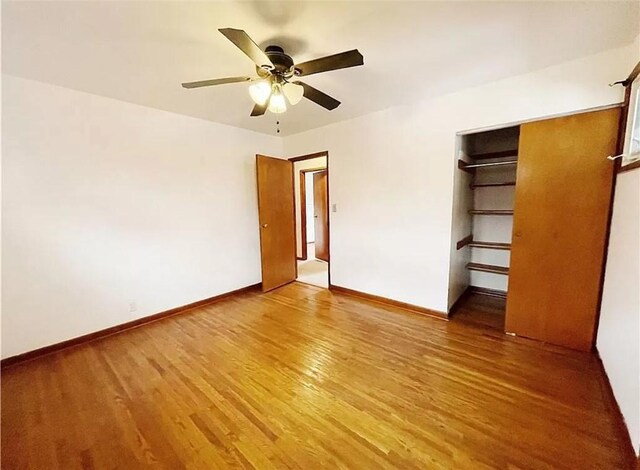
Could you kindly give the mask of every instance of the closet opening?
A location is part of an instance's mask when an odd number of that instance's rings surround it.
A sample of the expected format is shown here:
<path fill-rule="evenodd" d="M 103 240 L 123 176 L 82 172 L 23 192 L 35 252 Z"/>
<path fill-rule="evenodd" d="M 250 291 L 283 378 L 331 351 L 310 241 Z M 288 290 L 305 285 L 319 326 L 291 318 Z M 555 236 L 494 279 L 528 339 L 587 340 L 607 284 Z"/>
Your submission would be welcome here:
<path fill-rule="evenodd" d="M 602 288 L 615 168 L 609 156 L 616 154 L 620 132 L 621 110 L 619 106 L 607 106 L 554 117 L 529 121 L 495 130 L 459 133 L 456 140 L 454 189 L 448 306 L 451 318 L 490 326 L 511 335 L 520 336 L 583 351 L 591 351 L 594 347 Z M 475 309 L 468 306 L 474 302 L 480 304 Z"/>
<path fill-rule="evenodd" d="M 462 135 L 458 136 L 455 215 L 456 235 L 453 257 L 458 268 L 459 284 L 465 288 L 450 311 L 453 321 L 462 321 L 504 331 L 514 207 L 514 201 L 520 125 L 499 129 Z"/>

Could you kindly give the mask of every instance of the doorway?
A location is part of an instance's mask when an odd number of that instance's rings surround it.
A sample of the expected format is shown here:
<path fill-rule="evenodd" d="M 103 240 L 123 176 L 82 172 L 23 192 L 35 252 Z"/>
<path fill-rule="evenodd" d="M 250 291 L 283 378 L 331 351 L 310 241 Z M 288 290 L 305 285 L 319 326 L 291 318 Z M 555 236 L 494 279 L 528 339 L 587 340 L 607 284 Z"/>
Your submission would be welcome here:
<path fill-rule="evenodd" d="M 290 159 L 293 163 L 294 179 L 296 184 L 295 195 L 296 252 L 298 267 L 297 281 L 325 288 L 329 287 L 329 208 L 328 185 L 328 153 L 324 153 L 307 155 Z"/>
<path fill-rule="evenodd" d="M 262 291 L 266 292 L 276 289 L 296 280 L 328 289 L 330 282 L 330 269 L 329 168 L 327 151 L 315 154 L 286 159 L 256 155 L 256 163 L 262 282 Z M 307 206 L 307 194 L 311 203 Z"/>

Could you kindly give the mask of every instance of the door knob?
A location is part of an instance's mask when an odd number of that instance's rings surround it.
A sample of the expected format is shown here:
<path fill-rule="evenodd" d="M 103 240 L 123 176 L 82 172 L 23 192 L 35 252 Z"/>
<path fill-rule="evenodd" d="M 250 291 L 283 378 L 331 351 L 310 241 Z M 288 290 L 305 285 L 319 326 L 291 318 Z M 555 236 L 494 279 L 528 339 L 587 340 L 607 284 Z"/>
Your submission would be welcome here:
<path fill-rule="evenodd" d="M 318 216 L 316 215 L 314 215 L 314 218 L 318 218 Z"/>
<path fill-rule="evenodd" d="M 263 229 L 264 228 L 268 228 L 268 224 L 267 223 L 263 223 L 265 224 L 262 224 Z"/>

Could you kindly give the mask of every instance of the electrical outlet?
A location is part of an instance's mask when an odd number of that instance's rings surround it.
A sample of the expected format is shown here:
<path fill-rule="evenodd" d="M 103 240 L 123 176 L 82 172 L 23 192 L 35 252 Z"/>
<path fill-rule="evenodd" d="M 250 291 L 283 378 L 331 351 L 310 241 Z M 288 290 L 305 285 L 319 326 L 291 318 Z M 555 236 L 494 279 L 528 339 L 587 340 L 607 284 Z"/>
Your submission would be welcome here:
<path fill-rule="evenodd" d="M 137 311 L 137 305 L 135 300 L 129 302 L 129 312 L 132 313 Z"/>

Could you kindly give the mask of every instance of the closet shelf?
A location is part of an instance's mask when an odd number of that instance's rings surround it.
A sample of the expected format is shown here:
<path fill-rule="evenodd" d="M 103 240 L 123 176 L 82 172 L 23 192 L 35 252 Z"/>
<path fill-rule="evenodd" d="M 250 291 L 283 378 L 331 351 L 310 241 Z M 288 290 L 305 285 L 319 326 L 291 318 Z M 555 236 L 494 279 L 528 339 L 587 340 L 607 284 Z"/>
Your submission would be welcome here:
<path fill-rule="evenodd" d="M 500 290 L 474 286 L 469 286 L 469 291 L 470 293 L 505 299 L 506 301 L 507 295 L 507 291 Z"/>
<path fill-rule="evenodd" d="M 517 164 L 517 160 L 510 160 L 508 161 L 493 162 L 483 163 L 472 163 L 472 164 L 464 162 L 465 163 L 464 167 L 469 169 L 478 168 L 484 168 L 500 166 L 515 165 Z"/>
<path fill-rule="evenodd" d="M 477 168 L 486 168 L 502 166 L 515 165 L 517 164 L 517 160 L 503 161 L 498 162 L 478 163 L 469 163 L 461 159 L 459 159 L 457 164 L 459 169 L 469 173 L 474 174 Z"/>
<path fill-rule="evenodd" d="M 491 152 L 473 155 L 469 155 L 468 157 L 476 160 L 489 159 L 505 158 L 512 157 L 518 157 L 518 149 L 513 149 L 511 150 L 499 151 L 495 152 Z"/>
<path fill-rule="evenodd" d="M 511 243 L 492 242 L 476 241 L 472 241 L 467 245 L 471 247 L 491 249 L 504 250 L 511 250 Z"/>
<path fill-rule="evenodd" d="M 504 182 L 500 183 L 473 183 L 469 186 L 473 189 L 485 187 L 500 187 L 511 186 L 515 186 L 516 182 Z"/>
<path fill-rule="evenodd" d="M 511 244 L 509 243 L 498 242 L 478 241 L 474 240 L 472 233 L 457 242 L 456 246 L 458 250 L 466 246 L 478 248 L 494 249 L 501 250 L 511 250 Z"/>
<path fill-rule="evenodd" d="M 513 215 L 514 211 L 512 210 L 468 210 L 469 214 L 476 215 L 489 215 L 506 216 Z"/>
<path fill-rule="evenodd" d="M 469 262 L 471 263 L 467 263 L 466 268 L 473 271 L 478 271 L 492 273 L 497 274 L 508 275 L 509 271 L 508 267 Z"/>
<path fill-rule="evenodd" d="M 473 241 L 473 236 L 474 235 L 470 234 L 465 237 L 457 242 L 456 247 L 458 251 L 460 249 L 467 245 Z"/>

